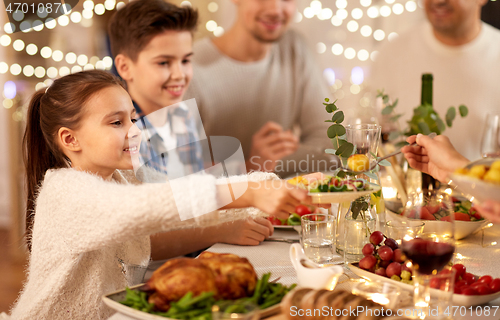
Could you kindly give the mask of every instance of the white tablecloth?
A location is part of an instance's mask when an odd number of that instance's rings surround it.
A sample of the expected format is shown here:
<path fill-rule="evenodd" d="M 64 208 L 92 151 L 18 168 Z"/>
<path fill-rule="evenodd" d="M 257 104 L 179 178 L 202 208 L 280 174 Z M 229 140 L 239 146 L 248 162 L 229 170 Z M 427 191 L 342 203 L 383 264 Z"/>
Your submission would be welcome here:
<path fill-rule="evenodd" d="M 259 276 L 268 272 L 272 272 L 272 278 L 281 277 L 280 282 L 287 285 L 297 282 L 296 275 L 289 258 L 290 243 L 272 242 L 267 241 L 257 246 L 241 246 L 222 244 L 216 244 L 207 250 L 220 253 L 233 253 L 249 259 Z M 457 242 L 457 253 L 455 263 L 462 263 L 467 267 L 467 271 L 479 275 L 484 275 L 488 274 L 495 278 L 500 278 L 500 226 L 496 226 L 484 230 L 484 237 L 482 231 L 463 240 Z M 497 311 L 495 315 L 491 312 L 490 316 L 478 315 L 474 306 L 473 311 L 468 310 L 467 315 L 453 317 L 453 319 L 462 320 L 489 319 L 500 319 L 500 307 Z M 291 230 L 284 231 L 276 229 L 273 237 L 280 238 L 298 238 L 298 234 Z M 353 282 L 349 282 L 347 276 L 342 276 L 339 281 L 338 288 L 347 289 L 351 288 Z M 132 320 L 134 319 L 118 314 L 116 314 L 108 320 Z M 500 306 L 500 297 L 486 305 L 493 306 Z M 347 269 L 346 274 L 352 278 L 358 278 Z M 484 247 L 483 245 L 495 243 L 496 240 L 498 245 L 491 245 Z"/>

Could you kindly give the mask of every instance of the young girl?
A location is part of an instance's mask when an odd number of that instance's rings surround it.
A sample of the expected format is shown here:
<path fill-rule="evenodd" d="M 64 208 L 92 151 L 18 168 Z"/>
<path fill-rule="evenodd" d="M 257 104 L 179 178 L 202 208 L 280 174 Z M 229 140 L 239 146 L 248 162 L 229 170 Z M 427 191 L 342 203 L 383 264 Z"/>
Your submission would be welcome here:
<path fill-rule="evenodd" d="M 46 90 L 36 92 L 29 105 L 27 124 L 24 140 L 27 181 L 27 239 L 31 254 L 27 282 L 12 312 L 13 319 L 106 319 L 114 312 L 101 303 L 101 295 L 121 289 L 128 285 L 119 262 L 146 266 L 150 256 L 149 235 L 159 232 L 196 226 L 206 226 L 240 218 L 249 212 L 229 210 L 219 211 L 181 222 L 169 183 L 151 184 L 139 184 L 132 174 L 132 157 L 139 152 L 140 133 L 134 125 L 135 110 L 127 93 L 116 78 L 103 71 L 88 71 L 69 75 L 57 80 Z M 284 218 L 301 202 L 308 200 L 304 190 L 291 189 L 285 184 L 262 187 L 257 181 L 272 178 L 269 174 L 258 173 L 249 176 L 249 186 L 244 195 L 223 209 L 254 206 L 270 214 Z M 181 205 L 195 216 L 196 211 L 206 207 L 217 207 L 223 191 L 213 176 L 199 175 L 185 182 L 185 198 Z"/>

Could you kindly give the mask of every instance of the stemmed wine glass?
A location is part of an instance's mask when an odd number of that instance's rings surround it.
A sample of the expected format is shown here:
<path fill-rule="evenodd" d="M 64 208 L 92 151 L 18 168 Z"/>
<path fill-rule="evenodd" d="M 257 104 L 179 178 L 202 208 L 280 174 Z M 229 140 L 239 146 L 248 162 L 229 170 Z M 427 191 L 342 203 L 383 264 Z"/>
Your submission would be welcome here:
<path fill-rule="evenodd" d="M 483 158 L 490 157 L 496 157 L 500 156 L 500 115 L 487 114 L 486 121 L 482 137 L 481 144 L 481 154 Z"/>
<path fill-rule="evenodd" d="M 404 235 L 401 246 L 405 259 L 406 266 L 411 268 L 413 274 L 414 292 L 414 306 L 428 311 L 432 304 L 437 304 L 442 311 L 450 301 L 453 291 L 453 283 L 454 277 L 447 275 L 448 280 L 443 280 L 447 274 L 455 271 L 444 270 L 453 257 L 455 249 L 454 231 L 455 227 L 454 218 L 454 209 L 451 197 L 447 192 L 451 189 L 439 189 L 435 190 L 419 190 L 408 195 L 408 200 L 403 213 L 404 220 L 409 222 L 419 219 L 425 223 L 424 232 L 420 234 L 409 232 Z M 431 302 L 430 287 L 444 290 L 437 302 Z M 429 318 L 426 313 L 425 318 Z"/>

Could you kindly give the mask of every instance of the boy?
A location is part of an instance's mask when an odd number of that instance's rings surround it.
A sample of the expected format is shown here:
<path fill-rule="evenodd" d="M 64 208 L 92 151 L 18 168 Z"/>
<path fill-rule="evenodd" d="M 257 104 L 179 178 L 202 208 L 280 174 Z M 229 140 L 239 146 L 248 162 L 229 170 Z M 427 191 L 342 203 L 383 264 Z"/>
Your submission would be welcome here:
<path fill-rule="evenodd" d="M 198 140 L 205 139 L 204 133 L 198 135 L 195 129 L 193 114 L 197 110 L 189 109 L 181 100 L 191 80 L 193 72 L 191 64 L 192 48 L 192 35 L 197 24 L 198 12 L 189 7 L 178 7 L 160 0 L 143 0 L 129 2 L 110 19 L 109 30 L 111 48 L 117 71 L 124 81 L 141 118 L 138 124 L 142 124 L 147 138 L 141 146 L 141 153 L 145 159 L 153 159 L 152 166 L 170 174 L 180 175 L 177 169 L 182 168 L 184 175 L 201 170 L 203 166 Z M 247 245 L 257 245 L 272 234 L 273 228 L 269 221 L 260 218 L 255 220 L 242 220 L 229 224 L 201 229 L 182 230 L 166 233 L 152 237 L 152 256 L 154 260 L 172 257 L 208 247 L 217 242 Z M 154 112 L 154 119 L 168 119 L 163 123 L 149 123 L 152 117 L 144 118 Z M 157 156 L 165 153 L 165 147 L 175 152 L 168 152 L 168 157 Z M 169 171 L 173 166 L 177 172 Z"/>

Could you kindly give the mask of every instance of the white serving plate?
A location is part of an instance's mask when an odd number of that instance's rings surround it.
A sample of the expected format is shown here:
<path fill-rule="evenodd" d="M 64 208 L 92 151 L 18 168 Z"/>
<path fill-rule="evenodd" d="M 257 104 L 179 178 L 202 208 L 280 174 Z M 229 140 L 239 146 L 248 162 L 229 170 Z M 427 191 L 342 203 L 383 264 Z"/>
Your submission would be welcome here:
<path fill-rule="evenodd" d="M 472 306 L 481 305 L 496 299 L 500 297 L 500 292 L 498 292 L 493 294 L 487 295 L 470 296 L 458 294 L 453 294 L 452 301 L 454 306 Z M 411 291 L 414 289 L 413 285 L 408 284 L 375 274 L 368 271 L 362 269 L 352 264 L 349 264 L 349 269 L 357 275 L 365 279 L 372 281 L 377 281 L 388 282 L 400 287 L 401 289 Z M 432 296 L 446 295 L 446 293 L 440 290 L 436 289 L 430 289 L 431 295 Z"/>
<path fill-rule="evenodd" d="M 125 300 L 126 293 L 126 289 L 123 289 L 103 296 L 102 299 L 105 304 L 109 307 L 124 315 L 131 317 L 138 320 L 179 320 L 151 314 L 137 310 L 122 304 L 119 301 Z M 278 304 L 260 311 L 259 314 L 260 318 L 263 318 L 279 313 L 282 305 Z M 134 289 L 139 287 L 144 284 L 140 284 L 135 286 L 130 287 L 130 289 Z"/>
<path fill-rule="evenodd" d="M 363 196 L 368 195 L 372 193 L 378 192 L 381 188 L 379 185 L 368 183 L 370 189 L 362 191 L 356 191 L 334 192 L 325 192 L 307 193 L 312 199 L 312 203 L 323 204 L 338 203 L 351 202 Z"/>
<path fill-rule="evenodd" d="M 455 221 L 455 239 L 458 240 L 465 238 L 479 229 L 488 223 L 487 219 L 480 221 Z M 442 225 L 449 222 L 434 220 L 436 221 L 428 220 L 419 220 L 424 222 L 424 233 L 438 233 L 443 230 Z M 405 218 L 389 210 L 386 210 L 389 220 L 404 220 Z"/>

